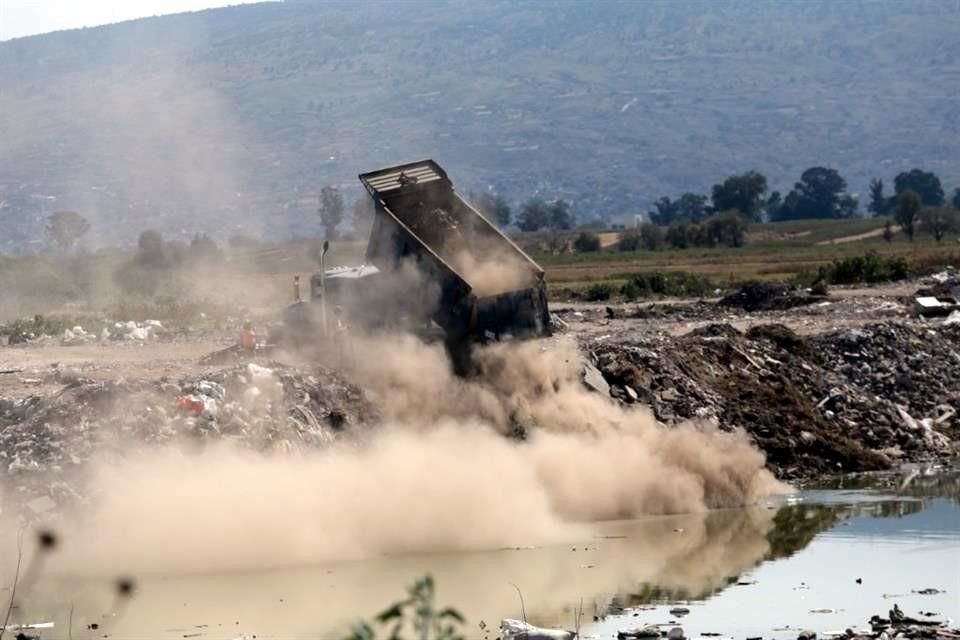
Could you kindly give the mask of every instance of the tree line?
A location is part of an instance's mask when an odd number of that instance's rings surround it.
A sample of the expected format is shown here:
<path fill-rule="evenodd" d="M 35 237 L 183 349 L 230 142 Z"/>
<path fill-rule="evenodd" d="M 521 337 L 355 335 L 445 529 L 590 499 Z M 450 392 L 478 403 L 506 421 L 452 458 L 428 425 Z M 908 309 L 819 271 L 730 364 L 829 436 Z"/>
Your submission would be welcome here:
<path fill-rule="evenodd" d="M 785 197 L 778 191 L 769 191 L 767 176 L 754 170 L 728 177 L 712 187 L 709 195 L 686 192 L 675 199 L 660 197 L 647 215 L 650 222 L 624 234 L 620 244 L 622 249 L 655 248 L 667 243 L 676 248 L 743 245 L 747 223 L 803 219 L 850 218 L 859 215 L 859 197 L 847 192 L 847 183 L 837 170 L 819 165 L 806 169 Z M 919 229 L 928 232 L 939 242 L 948 234 L 960 232 L 960 187 L 956 188 L 948 201 L 939 177 L 932 172 L 915 168 L 897 174 L 893 181 L 893 192 L 888 195 L 883 179 L 875 178 L 870 182 L 867 210 L 875 216 L 890 216 L 911 241 Z M 504 229 L 512 223 L 522 232 L 571 230 L 577 224 L 572 204 L 562 199 L 548 201 L 541 197 L 531 197 L 521 205 L 516 216 L 507 200 L 500 193 L 470 193 L 467 198 L 485 215 Z M 90 223 L 75 211 L 58 211 L 48 216 L 46 230 L 50 244 L 61 250 L 68 251 L 90 230 Z M 345 202 L 338 188 L 327 186 L 319 192 L 317 213 L 326 239 L 340 239 L 339 228 L 344 220 Z M 352 206 L 354 227 L 368 223 L 373 216 L 368 198 L 360 198 Z M 590 251 L 597 243 L 586 235 L 578 240 L 581 250 Z M 199 243 L 202 248 L 191 247 L 193 253 L 210 248 L 202 238 Z M 171 250 L 167 253 L 186 255 L 185 247 Z M 892 240 L 892 228 L 888 227 L 885 237 Z"/>
<path fill-rule="evenodd" d="M 847 192 L 847 182 L 836 169 L 815 165 L 804 171 L 792 189 L 784 196 L 778 191 L 768 192 L 767 177 L 756 171 L 731 176 L 713 186 L 709 196 L 688 192 L 674 200 L 664 196 L 654 203 L 655 209 L 648 212 L 650 221 L 661 226 L 667 226 L 679 220 L 695 223 L 722 211 L 735 210 L 754 222 L 826 218 L 849 218 L 858 215 L 859 198 Z M 870 200 L 867 210 L 877 217 L 893 213 L 902 194 L 908 191 L 916 192 L 923 207 L 938 207 L 947 204 L 941 180 L 934 173 L 916 168 L 898 174 L 894 180 L 894 194 L 885 194 L 883 179 L 873 179 L 870 184 Z M 954 191 L 951 201 L 953 208 L 960 208 L 960 187 Z"/>

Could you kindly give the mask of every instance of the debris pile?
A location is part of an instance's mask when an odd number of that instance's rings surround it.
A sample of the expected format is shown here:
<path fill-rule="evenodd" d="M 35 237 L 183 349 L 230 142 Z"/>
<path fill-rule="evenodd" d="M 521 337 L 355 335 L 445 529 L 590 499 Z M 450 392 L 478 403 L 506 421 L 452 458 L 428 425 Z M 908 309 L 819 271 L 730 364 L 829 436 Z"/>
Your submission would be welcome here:
<path fill-rule="evenodd" d="M 757 281 L 748 283 L 719 301 L 721 306 L 738 308 L 748 312 L 779 310 L 784 310 L 807 305 L 827 300 L 825 291 L 814 293 L 792 287 L 784 282 L 772 281 Z"/>
<path fill-rule="evenodd" d="M 713 420 L 725 429 L 744 428 L 767 455 L 769 464 L 780 477 L 795 478 L 833 471 L 854 471 L 887 468 L 897 461 L 935 459 L 955 455 L 960 434 L 960 325 L 931 328 L 887 322 L 805 338 L 782 325 L 757 325 L 744 334 L 728 324 L 711 324 L 676 338 L 660 333 L 641 334 L 618 341 L 597 338 L 584 344 L 617 402 L 649 405 L 657 419 L 669 425 L 697 418 Z"/>
<path fill-rule="evenodd" d="M 928 278 L 926 284 L 915 292 L 914 304 L 918 314 L 925 317 L 947 316 L 956 313 L 960 308 L 960 276 L 951 267 L 942 272 L 934 274 Z"/>
<path fill-rule="evenodd" d="M 935 640 L 960 637 L 960 629 L 951 627 L 951 622 L 943 619 L 937 619 L 937 614 L 928 612 L 921 612 L 919 617 L 911 617 L 906 615 L 897 604 L 889 611 L 887 619 L 875 614 L 870 620 L 870 631 L 862 630 L 857 631 L 849 630 L 844 634 L 846 638 L 855 638 L 863 640 L 876 639 L 902 638 L 908 640 L 923 638 Z"/>
<path fill-rule="evenodd" d="M 184 437 L 202 441 L 225 439 L 251 449 L 288 451 L 321 447 L 333 441 L 342 431 L 377 422 L 379 416 L 361 390 L 325 369 L 304 370 L 273 364 L 269 367 L 249 363 L 198 378 L 152 381 L 122 380 L 101 383 L 77 377 L 53 395 L 35 395 L 16 400 L 0 398 L 0 475 L 6 486 L 16 487 L 24 504 L 43 496 L 58 504 L 77 499 L 80 492 L 73 483 L 88 463 L 99 457 L 122 453 L 125 444 L 161 443 Z"/>

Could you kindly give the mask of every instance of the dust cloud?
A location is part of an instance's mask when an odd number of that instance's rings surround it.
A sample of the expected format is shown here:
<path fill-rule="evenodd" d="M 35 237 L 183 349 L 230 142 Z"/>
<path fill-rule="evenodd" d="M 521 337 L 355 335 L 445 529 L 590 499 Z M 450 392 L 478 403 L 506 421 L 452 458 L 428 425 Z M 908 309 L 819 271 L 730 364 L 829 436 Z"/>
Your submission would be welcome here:
<path fill-rule="evenodd" d="M 80 515 L 64 519 L 60 570 L 82 574 L 204 572 L 311 564 L 395 554 L 485 549 L 583 539 L 593 521 L 743 506 L 785 489 L 763 467 L 763 456 L 739 433 L 724 433 L 703 424 L 670 429 L 659 426 L 644 410 L 625 410 L 584 389 L 578 379 L 579 356 L 573 342 L 565 339 L 498 345 L 477 350 L 480 375 L 467 381 L 453 376 L 441 348 L 426 346 L 407 335 L 359 340 L 353 352 L 351 376 L 371 390 L 384 411 L 384 425 L 322 451 L 259 454 L 221 442 L 198 450 L 142 448 L 96 468 L 91 481 L 92 501 Z M 524 433 L 525 442 L 503 436 Z"/>
<path fill-rule="evenodd" d="M 464 250 L 457 253 L 454 260 L 457 270 L 464 275 L 471 286 L 474 294 L 481 296 L 486 296 L 519 290 L 531 286 L 533 278 L 531 267 L 523 263 L 512 253 L 499 256 L 486 256 L 482 259 L 476 257 L 474 252 Z"/>

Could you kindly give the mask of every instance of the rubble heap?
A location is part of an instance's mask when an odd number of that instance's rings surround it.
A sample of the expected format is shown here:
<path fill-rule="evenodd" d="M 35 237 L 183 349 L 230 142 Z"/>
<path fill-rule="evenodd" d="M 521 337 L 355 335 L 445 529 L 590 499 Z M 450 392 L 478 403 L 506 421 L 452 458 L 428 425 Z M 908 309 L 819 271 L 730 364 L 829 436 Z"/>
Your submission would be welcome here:
<path fill-rule="evenodd" d="M 314 448 L 331 443 L 341 432 L 377 422 L 379 416 L 360 389 L 343 381 L 327 369 L 302 370 L 272 363 L 265 367 L 250 362 L 198 378 L 152 381 L 122 380 L 100 382 L 79 378 L 67 381 L 63 389 L 52 395 L 36 395 L 18 400 L 0 398 L 0 474 L 6 486 L 15 488 L 24 504 L 43 497 L 41 504 L 54 504 L 80 498 L 77 481 L 90 462 L 122 452 L 125 443 L 161 443 L 187 437 L 200 441 L 225 439 L 256 450 Z"/>
<path fill-rule="evenodd" d="M 783 282 L 773 281 L 757 281 L 747 283 L 734 292 L 721 299 L 718 303 L 722 306 L 736 308 L 749 312 L 778 310 L 785 310 L 826 300 L 825 290 L 822 294 L 809 293 Z"/>
<path fill-rule="evenodd" d="M 601 339 L 584 345 L 610 388 L 609 394 L 621 403 L 649 405 L 657 419 L 670 425 L 692 419 L 712 419 L 725 429 L 744 428 L 767 454 L 769 466 L 782 478 L 799 478 L 827 471 L 855 471 L 887 468 L 897 461 L 941 458 L 956 454 L 960 423 L 960 325 L 945 325 L 933 328 L 887 322 L 805 338 L 782 325 L 758 325 L 744 334 L 727 324 L 711 324 L 679 337 L 646 333 L 616 342 Z"/>

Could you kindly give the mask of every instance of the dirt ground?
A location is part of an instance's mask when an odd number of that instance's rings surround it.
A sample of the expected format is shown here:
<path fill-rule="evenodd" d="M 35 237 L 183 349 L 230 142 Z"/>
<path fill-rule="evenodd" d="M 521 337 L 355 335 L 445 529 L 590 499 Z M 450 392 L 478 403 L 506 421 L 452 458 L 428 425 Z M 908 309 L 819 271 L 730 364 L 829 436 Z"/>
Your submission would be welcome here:
<path fill-rule="evenodd" d="M 205 340 L 193 342 L 111 342 L 69 346 L 57 342 L 0 347 L 0 398 L 19 398 L 38 394 L 53 393 L 63 387 L 64 376 L 105 382 L 120 379 L 178 377 L 203 371 L 199 361 L 204 355 L 228 345 L 232 341 L 225 335 L 221 340 Z"/>

